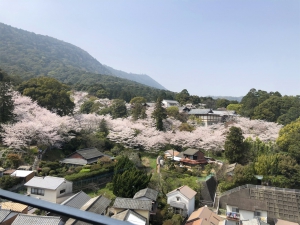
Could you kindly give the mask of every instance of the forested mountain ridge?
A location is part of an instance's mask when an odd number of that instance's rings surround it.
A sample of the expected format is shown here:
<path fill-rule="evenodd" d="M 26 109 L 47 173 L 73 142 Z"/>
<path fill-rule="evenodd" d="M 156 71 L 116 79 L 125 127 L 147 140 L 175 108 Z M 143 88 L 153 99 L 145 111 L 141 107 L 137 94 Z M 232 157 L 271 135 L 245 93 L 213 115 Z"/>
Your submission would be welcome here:
<path fill-rule="evenodd" d="M 121 77 L 118 71 L 104 66 L 88 53 L 77 46 L 59 40 L 48 36 L 40 35 L 0 23 L 0 67 L 10 74 L 21 76 L 24 80 L 38 76 L 47 76 L 54 77 L 65 83 L 66 72 L 67 74 L 70 70 L 76 73 L 90 73 L 115 76 L 138 82 L 148 86 L 154 87 L 160 89 L 166 89 L 148 76 L 134 74 L 130 74 L 123 72 Z M 114 74 L 115 71 L 118 74 Z"/>
<path fill-rule="evenodd" d="M 147 75 L 145 74 L 141 74 L 127 73 L 123 71 L 114 69 L 115 68 L 110 67 L 106 65 L 103 65 L 114 75 L 123 78 L 135 81 L 139 83 L 140 83 L 153 87 L 160 89 L 162 89 L 166 90 L 166 88 L 161 85 L 157 82 Z"/>

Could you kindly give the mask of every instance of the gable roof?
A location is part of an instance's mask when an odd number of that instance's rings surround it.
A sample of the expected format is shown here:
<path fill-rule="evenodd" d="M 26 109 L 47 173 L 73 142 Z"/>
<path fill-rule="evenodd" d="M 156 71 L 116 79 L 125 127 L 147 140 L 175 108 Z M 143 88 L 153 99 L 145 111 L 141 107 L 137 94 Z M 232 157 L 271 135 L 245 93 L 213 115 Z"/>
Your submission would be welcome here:
<path fill-rule="evenodd" d="M 102 157 L 104 154 L 97 149 L 95 148 L 84 148 L 86 149 L 82 149 L 76 150 L 77 153 L 81 155 L 84 159 L 88 160 L 90 159 Z"/>
<path fill-rule="evenodd" d="M 0 210 L 0 223 L 2 223 L 9 219 L 18 214 L 18 213 L 10 211 L 11 210 L 1 209 Z"/>
<path fill-rule="evenodd" d="M 190 148 L 186 149 L 183 153 L 183 154 L 188 155 L 194 155 L 198 152 L 200 151 L 200 150 Z"/>
<path fill-rule="evenodd" d="M 88 163 L 86 159 L 78 158 L 66 158 L 62 160 L 59 162 L 66 164 L 78 165 L 82 165 L 82 166 L 87 164 Z"/>
<path fill-rule="evenodd" d="M 150 200 L 142 200 L 127 198 L 123 198 L 117 197 L 115 200 L 113 207 L 114 208 L 132 209 L 136 209 L 143 210 L 151 211 L 152 207 L 152 201 Z"/>
<path fill-rule="evenodd" d="M 61 205 L 71 206 L 69 207 L 77 208 L 79 209 L 91 199 L 92 198 L 85 193 L 86 192 L 80 191 L 63 202 L 62 201 Z"/>
<path fill-rule="evenodd" d="M 25 214 L 19 214 L 13 222 L 12 225 L 22 225 L 26 224 L 35 225 L 59 225 L 61 221 L 60 217 L 46 216 L 36 216 Z"/>
<path fill-rule="evenodd" d="M 22 212 L 29 206 L 20 203 L 10 202 L 2 202 L 1 205 L 1 209 L 11 210 L 12 211 L 18 212 Z"/>
<path fill-rule="evenodd" d="M 187 113 L 193 115 L 210 114 L 214 112 L 210 109 L 192 109 Z"/>
<path fill-rule="evenodd" d="M 61 184 L 65 182 L 69 182 L 70 181 L 66 181 L 65 178 L 54 177 L 50 176 L 42 177 L 36 177 L 36 176 L 34 177 L 26 183 L 24 185 L 26 186 L 40 188 L 48 189 L 52 190 L 56 190 Z"/>
<path fill-rule="evenodd" d="M 192 199 L 197 193 L 197 192 L 193 190 L 189 187 L 185 185 L 183 186 L 182 186 L 168 193 L 167 192 L 167 196 L 168 196 L 176 192 L 180 192 L 183 195 L 189 199 Z"/>
<path fill-rule="evenodd" d="M 195 210 L 190 216 L 187 221 L 187 224 L 192 225 L 190 224 L 193 224 L 188 222 L 200 221 L 203 219 L 202 221 L 206 221 L 210 223 L 208 224 L 219 224 L 219 222 L 224 220 L 226 219 L 222 218 L 213 212 L 207 207 L 201 207 L 203 208 L 199 208 L 196 212 Z M 196 224 L 205 224 L 200 222 Z"/>
<path fill-rule="evenodd" d="M 93 198 L 92 198 L 83 205 L 80 209 L 86 211 L 95 213 L 100 214 L 102 214 L 110 204 L 111 200 L 103 196 L 98 196 Z M 82 221 L 71 218 L 66 222 L 66 224 L 64 225 L 92 225 L 92 224 Z"/>
<path fill-rule="evenodd" d="M 22 170 L 18 170 L 14 171 L 11 175 L 11 176 L 20 177 L 26 177 L 31 174 L 35 172 L 34 171 Z"/>
<path fill-rule="evenodd" d="M 143 197 L 149 198 L 150 199 L 154 201 L 158 200 L 157 199 L 158 191 L 154 190 L 155 189 L 146 188 L 144 189 L 143 189 L 139 191 L 134 195 L 133 199 L 137 199 Z"/>
<path fill-rule="evenodd" d="M 170 154 L 168 155 L 173 156 L 173 152 L 175 157 L 176 156 L 180 153 L 178 151 L 171 149 L 166 151 L 165 150 L 165 154 Z"/>
<path fill-rule="evenodd" d="M 138 225 L 145 225 L 147 221 L 147 219 L 141 215 L 134 211 L 129 209 L 127 209 L 117 214 L 112 216 L 111 218 L 117 219 L 123 221 L 127 221 L 133 224 Z"/>

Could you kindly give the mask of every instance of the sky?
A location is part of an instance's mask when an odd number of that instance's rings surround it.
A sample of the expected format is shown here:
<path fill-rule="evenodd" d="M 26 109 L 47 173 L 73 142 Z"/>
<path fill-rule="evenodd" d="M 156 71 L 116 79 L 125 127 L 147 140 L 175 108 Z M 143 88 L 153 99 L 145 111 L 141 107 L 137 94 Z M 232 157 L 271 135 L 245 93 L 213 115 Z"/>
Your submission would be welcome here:
<path fill-rule="evenodd" d="M 75 45 L 88 52 L 101 63 L 122 71 L 148 75 L 169 90 L 179 92 L 186 88 L 191 95 L 205 96 L 209 95 L 218 96 L 244 96 L 251 88 L 268 91 L 278 91 L 284 95 L 300 95 L 300 0 L 161 0 L 21 0 L 0 0 L 0 22 L 35 33 L 53 37 Z"/>

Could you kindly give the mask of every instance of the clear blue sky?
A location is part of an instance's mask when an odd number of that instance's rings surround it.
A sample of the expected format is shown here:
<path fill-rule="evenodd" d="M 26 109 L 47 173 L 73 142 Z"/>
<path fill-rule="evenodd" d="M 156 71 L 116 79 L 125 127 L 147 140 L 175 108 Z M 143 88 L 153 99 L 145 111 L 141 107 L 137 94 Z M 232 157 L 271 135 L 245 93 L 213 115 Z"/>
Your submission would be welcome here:
<path fill-rule="evenodd" d="M 179 92 L 183 89 L 187 89 L 189 93 L 201 96 L 212 95 L 235 96 L 243 96 L 252 88 L 270 91 L 278 91 L 285 95 L 300 95 L 300 0 L 294 0 L 121 0 L 0 0 L 0 22 L 36 33 L 51 36 L 78 46 L 88 52 L 101 63 L 126 72 L 147 74 L 171 91 Z"/>

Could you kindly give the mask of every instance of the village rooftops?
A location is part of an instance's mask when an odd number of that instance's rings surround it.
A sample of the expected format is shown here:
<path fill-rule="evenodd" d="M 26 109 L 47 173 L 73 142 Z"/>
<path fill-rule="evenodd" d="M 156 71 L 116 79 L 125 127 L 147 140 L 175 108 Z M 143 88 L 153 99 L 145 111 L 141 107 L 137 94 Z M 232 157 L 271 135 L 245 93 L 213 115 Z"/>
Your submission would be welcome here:
<path fill-rule="evenodd" d="M 167 192 L 167 196 L 173 193 L 178 191 L 183 195 L 189 199 L 192 199 L 197 193 L 197 192 L 193 190 L 189 187 L 185 185 L 183 186 L 182 186 L 168 193 Z"/>
<path fill-rule="evenodd" d="M 113 207 L 114 208 L 128 209 L 139 210 L 144 210 L 151 211 L 152 207 L 152 201 L 150 200 L 142 200 L 127 198 L 123 198 L 117 197 L 115 200 Z"/>
<path fill-rule="evenodd" d="M 12 225 L 61 225 L 63 224 L 61 221 L 60 217 L 44 216 L 36 216 L 24 214 L 19 214 L 13 222 Z"/>
<path fill-rule="evenodd" d="M 154 190 L 155 189 L 146 188 L 144 189 L 143 189 L 139 191 L 134 195 L 133 199 L 137 199 L 143 197 L 145 197 L 154 201 L 158 200 L 157 199 L 158 191 Z"/>
<path fill-rule="evenodd" d="M 4 209 L 0 209 L 0 224 L 3 224 L 1 223 L 5 224 L 5 220 L 6 221 L 12 218 L 12 217 L 17 215 L 18 213 L 10 211 L 11 210 Z"/>
<path fill-rule="evenodd" d="M 67 182 L 65 179 L 66 178 L 62 178 L 56 177 L 47 176 L 45 177 L 34 177 L 26 183 L 23 185 L 30 187 L 41 188 L 45 189 L 56 190 L 62 183 Z"/>

